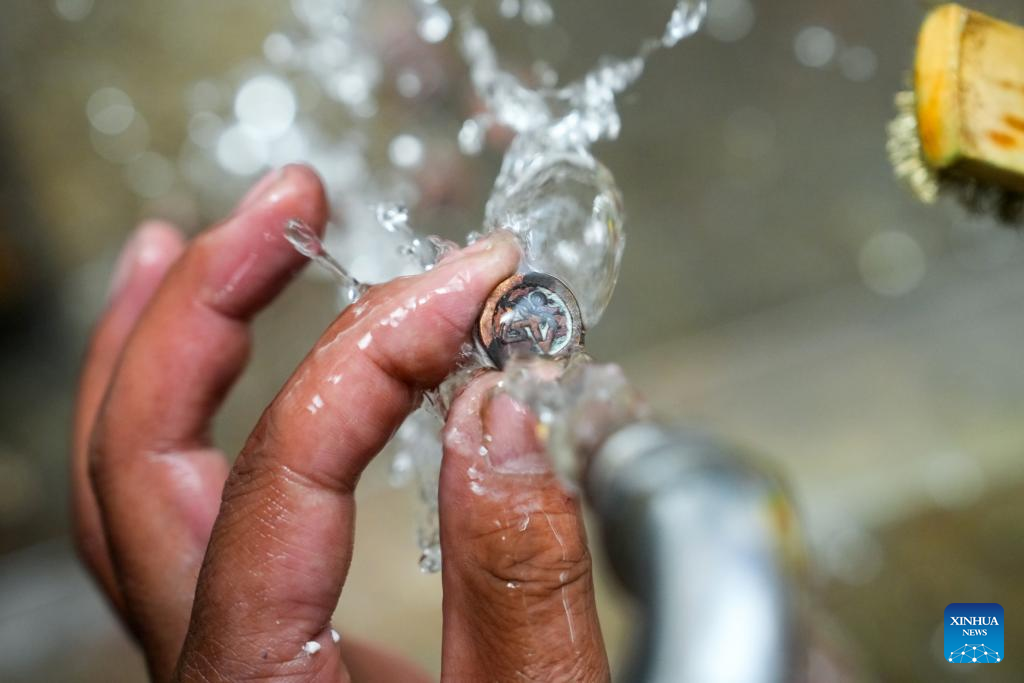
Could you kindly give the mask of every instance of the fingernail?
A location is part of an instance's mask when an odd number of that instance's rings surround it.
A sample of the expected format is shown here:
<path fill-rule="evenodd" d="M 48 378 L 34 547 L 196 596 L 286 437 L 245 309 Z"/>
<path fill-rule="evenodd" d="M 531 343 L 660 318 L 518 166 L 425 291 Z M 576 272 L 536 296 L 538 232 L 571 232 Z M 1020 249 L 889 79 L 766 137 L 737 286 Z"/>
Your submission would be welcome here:
<path fill-rule="evenodd" d="M 123 246 L 116 262 L 110 282 L 108 293 L 108 300 L 117 297 L 130 280 L 132 274 L 138 265 L 154 257 L 151 247 L 156 244 L 155 238 L 160 229 L 156 223 L 148 222 L 138 227 L 131 235 Z"/>
<path fill-rule="evenodd" d="M 483 408 L 484 444 L 491 467 L 496 471 L 509 474 L 538 474 L 550 472 L 551 466 L 548 457 L 540 443 L 537 436 L 537 421 L 534 415 L 522 405 L 506 394 L 498 392 L 494 394 Z"/>
<path fill-rule="evenodd" d="M 245 210 L 249 208 L 258 201 L 277 183 L 284 174 L 284 168 L 279 168 L 270 171 L 261 178 L 243 197 L 237 206 L 236 212 Z"/>
<path fill-rule="evenodd" d="M 515 236 L 511 233 L 505 230 L 499 230 L 482 237 L 472 244 L 460 250 L 454 252 L 441 261 L 442 263 L 455 262 L 484 253 L 493 251 L 506 247 L 518 246 L 518 242 Z"/>

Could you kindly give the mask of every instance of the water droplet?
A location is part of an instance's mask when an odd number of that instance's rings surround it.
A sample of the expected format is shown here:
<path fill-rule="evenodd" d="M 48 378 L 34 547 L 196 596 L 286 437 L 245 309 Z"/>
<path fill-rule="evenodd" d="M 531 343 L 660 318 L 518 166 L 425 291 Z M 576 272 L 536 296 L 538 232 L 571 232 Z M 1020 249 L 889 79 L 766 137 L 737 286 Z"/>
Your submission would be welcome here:
<path fill-rule="evenodd" d="M 237 175 L 245 176 L 254 175 L 268 164 L 269 150 L 265 140 L 255 135 L 251 129 L 241 124 L 236 123 L 223 130 L 219 136 L 215 148 L 216 158 L 222 168 Z"/>
<path fill-rule="evenodd" d="M 837 41 L 832 31 L 820 26 L 808 26 L 801 30 L 796 36 L 793 47 L 797 60 L 805 66 L 816 68 L 824 68 L 831 63 L 835 55 L 837 47 Z"/>
<path fill-rule="evenodd" d="M 321 396 L 317 393 L 312 399 L 306 410 L 310 413 L 315 415 L 320 409 L 324 407 L 325 403 Z"/>
<path fill-rule="evenodd" d="M 409 70 L 405 70 L 398 74 L 396 78 L 396 88 L 403 97 L 410 98 L 418 97 L 422 90 L 422 80 L 416 72 Z"/>
<path fill-rule="evenodd" d="M 271 33 L 265 39 L 263 45 L 263 51 L 267 61 L 273 64 L 282 65 L 286 64 L 290 62 L 295 53 L 295 47 L 289 37 L 280 33 Z"/>
<path fill-rule="evenodd" d="M 707 14 L 707 0 L 680 0 L 676 5 L 671 16 L 662 39 L 662 44 L 666 47 L 672 48 L 682 40 L 696 33 L 701 27 Z"/>
<path fill-rule="evenodd" d="M 90 122 L 95 130 L 106 135 L 115 136 L 124 133 L 131 125 L 135 119 L 136 111 L 131 98 L 121 90 L 113 87 L 104 87 L 94 92 L 87 101 L 86 112 Z"/>
<path fill-rule="evenodd" d="M 394 137 L 389 146 L 389 157 L 391 161 L 396 167 L 408 169 L 418 168 L 422 165 L 424 154 L 423 143 L 413 135 L 405 134 Z"/>
<path fill-rule="evenodd" d="M 268 74 L 262 74 L 253 77 L 243 84 L 236 95 L 234 109 L 239 122 L 247 128 L 252 136 L 273 139 L 281 136 L 292 126 L 298 109 L 293 90 L 287 82 L 276 76 Z"/>
<path fill-rule="evenodd" d="M 545 25 L 550 24 L 554 17 L 554 12 L 547 0 L 522 0 L 522 16 L 525 23 L 535 26 Z"/>
<path fill-rule="evenodd" d="M 408 229 L 408 210 L 404 205 L 398 204 L 379 204 L 376 209 L 376 217 L 381 226 L 385 228 L 388 232 L 400 234 L 405 233 Z"/>
<path fill-rule="evenodd" d="M 289 242 L 301 253 L 305 256 L 312 259 L 319 257 L 323 249 L 323 243 L 311 228 L 304 222 L 297 219 L 293 219 L 288 222 L 285 229 L 285 235 Z"/>
<path fill-rule="evenodd" d="M 861 46 L 854 46 L 843 50 L 839 57 L 839 65 L 841 73 L 848 79 L 855 82 L 867 82 L 875 75 L 878 65 L 878 59 L 874 51 L 867 47 Z"/>
<path fill-rule="evenodd" d="M 339 286 L 344 305 L 349 305 L 359 299 L 368 287 L 357 280 L 328 252 L 322 241 L 309 225 L 299 219 L 291 219 L 286 224 L 284 231 L 285 237 L 297 251 L 313 261 L 332 275 L 335 279 Z"/>
<path fill-rule="evenodd" d="M 514 18 L 519 14 L 520 8 L 520 0 L 499 0 L 499 13 L 504 17 L 508 19 Z"/>
<path fill-rule="evenodd" d="M 419 562 L 420 571 L 424 573 L 435 573 L 440 572 L 442 565 L 440 545 L 433 545 L 423 549 Z"/>
<path fill-rule="evenodd" d="M 414 467 L 415 465 L 412 453 L 406 450 L 400 449 L 394 454 L 389 471 L 389 484 L 393 487 L 398 488 L 409 484 L 412 480 L 415 474 Z"/>
<path fill-rule="evenodd" d="M 425 271 L 431 269 L 450 248 L 451 243 L 434 237 L 420 238 L 412 229 L 409 224 L 409 211 L 403 204 L 389 203 L 382 203 L 376 206 L 375 213 L 377 222 L 387 231 L 398 236 L 402 239 L 398 249 L 400 254 L 408 257 L 420 268 Z"/>
<path fill-rule="evenodd" d="M 756 20 L 756 13 L 753 3 L 749 0 L 716 0 L 709 4 L 706 26 L 707 33 L 714 38 L 723 42 L 736 42 L 746 37 L 754 27 Z"/>
<path fill-rule="evenodd" d="M 460 150 L 465 154 L 469 156 L 475 156 L 481 153 L 483 149 L 486 136 L 486 126 L 479 117 L 467 119 L 463 124 L 458 135 L 458 142 Z"/>
<path fill-rule="evenodd" d="M 452 26 L 452 19 L 448 11 L 438 5 L 429 5 L 424 11 L 418 27 L 419 34 L 423 40 L 429 43 L 438 43 L 444 40 L 448 35 Z"/>
<path fill-rule="evenodd" d="M 917 288 L 925 276 L 926 270 L 926 255 L 916 240 L 907 233 L 897 230 L 889 230 L 877 233 L 866 241 L 860 251 L 858 263 L 863 281 L 868 288 L 880 295 L 894 297 L 905 295 Z"/>

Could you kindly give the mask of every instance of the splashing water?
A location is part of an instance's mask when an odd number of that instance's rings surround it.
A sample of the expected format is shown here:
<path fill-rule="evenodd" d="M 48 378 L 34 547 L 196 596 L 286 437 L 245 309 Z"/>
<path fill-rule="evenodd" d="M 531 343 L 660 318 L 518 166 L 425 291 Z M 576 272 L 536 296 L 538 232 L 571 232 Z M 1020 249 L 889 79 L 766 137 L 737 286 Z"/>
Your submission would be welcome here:
<path fill-rule="evenodd" d="M 387 197 L 414 197 L 407 191 L 411 184 L 407 175 L 421 160 L 423 149 L 409 144 L 411 135 L 392 137 L 403 142 L 391 156 L 391 168 L 376 163 L 376 140 L 380 122 L 376 114 L 388 102 L 378 89 L 402 75 L 421 81 L 405 56 L 382 52 L 369 27 L 383 16 L 392 17 L 420 9 L 412 0 L 408 7 L 365 0 L 290 0 L 291 17 L 268 34 L 263 41 L 263 61 L 257 67 L 194 83 L 187 92 L 187 106 L 192 113 L 188 139 L 182 150 L 180 168 L 197 193 L 223 203 L 233 199 L 238 190 L 264 171 L 298 161 L 314 166 L 324 183 L 336 223 L 344 222 L 344 229 L 329 231 L 323 238 L 351 274 L 363 281 L 376 282 L 407 274 L 423 266 L 396 249 L 403 236 L 382 236 L 372 206 Z M 344 283 L 339 302 L 344 305 L 351 301 Z M 332 267 L 322 271 L 338 278 Z M 374 249 L 383 243 L 396 248 Z"/>
<path fill-rule="evenodd" d="M 702 25 L 707 15 L 707 0 L 682 0 L 675 7 L 661 41 L 662 45 L 667 48 L 671 48 L 684 39 L 696 33 Z"/>
<path fill-rule="evenodd" d="M 469 65 L 473 87 L 487 108 L 487 115 L 468 120 L 460 133 L 460 144 L 465 151 L 477 152 L 489 127 L 500 123 L 517 133 L 505 156 L 486 209 L 485 226 L 488 230 L 507 228 L 519 236 L 525 251 L 525 268 L 558 276 L 576 294 L 586 326 L 596 325 L 609 302 L 617 279 L 625 240 L 623 205 L 620 192 L 612 174 L 589 151 L 590 146 L 601 139 L 617 139 L 623 127 L 615 99 L 642 76 L 647 58 L 660 49 L 672 47 L 699 29 L 707 13 L 706 0 L 682 0 L 676 4 L 662 38 L 644 40 L 634 57 L 604 58 L 579 80 L 559 88 L 545 87 L 532 89 L 502 67 L 487 34 L 468 12 L 461 17 L 462 31 L 461 50 Z"/>
<path fill-rule="evenodd" d="M 486 206 L 484 228 L 489 231 L 506 228 L 518 236 L 525 252 L 522 268 L 554 275 L 567 284 L 577 297 L 586 326 L 596 325 L 610 300 L 618 275 L 625 239 L 622 196 L 611 172 L 590 153 L 590 146 L 601 139 L 617 139 L 622 125 L 615 99 L 642 76 L 647 58 L 658 50 L 672 47 L 699 29 L 708 11 L 706 0 L 681 0 L 675 7 L 662 38 L 644 41 L 635 56 L 623 59 L 605 58 L 581 79 L 561 88 L 530 88 L 502 67 L 486 32 L 468 12 L 461 16 L 461 51 L 469 65 L 472 85 L 487 111 L 465 122 L 459 134 L 459 146 L 467 155 L 481 152 L 489 128 L 500 123 L 515 132 Z M 544 380 L 527 364 L 510 367 L 506 390 L 537 413 L 554 466 L 570 487 L 578 483 L 580 453 L 596 446 L 612 428 L 648 414 L 618 369 L 611 366 L 590 366 L 583 355 L 569 360 L 569 369 L 559 381 Z M 436 476 L 430 486 L 420 488 L 428 522 L 436 517 Z M 421 570 L 432 571 L 439 567 L 439 545 L 422 545 Z M 502 0 L 503 15 L 513 17 L 520 4 Z M 410 447 L 423 432 L 419 426 L 405 444 Z M 421 543 L 437 536 L 420 529 Z M 521 5 L 525 22 L 530 23 L 525 2 Z M 557 83 L 557 74 L 546 80 Z"/>
<path fill-rule="evenodd" d="M 395 452 L 391 467 L 391 480 L 396 483 L 414 480 L 421 504 L 418 514 L 416 534 L 420 552 L 419 567 L 423 573 L 434 573 L 441 570 L 440 533 L 438 511 L 438 486 L 443 450 L 440 438 L 440 431 L 457 392 L 481 366 L 481 358 L 472 344 L 465 344 L 460 353 L 461 361 L 457 370 L 436 389 L 425 392 L 421 406 L 409 416 L 395 435 Z"/>
<path fill-rule="evenodd" d="M 552 374 L 551 361 L 536 359 L 515 360 L 506 367 L 506 377 L 500 389 L 530 410 L 538 419 L 538 434 L 547 451 L 553 466 L 566 488 L 571 491 L 579 490 L 586 462 L 610 434 L 629 423 L 650 419 L 653 414 L 648 404 L 644 402 L 630 384 L 619 366 L 594 363 L 582 352 L 569 360 L 557 374 Z"/>
<path fill-rule="evenodd" d="M 296 250 L 323 268 L 334 277 L 339 287 L 345 305 L 351 304 L 360 298 L 368 287 L 356 279 L 327 251 L 322 241 L 311 228 L 308 224 L 300 220 L 293 219 L 288 221 L 285 228 L 285 237 Z"/>
<path fill-rule="evenodd" d="M 438 419 L 429 409 L 421 408 L 413 413 L 403 424 L 396 435 L 397 448 L 391 464 L 392 481 L 396 483 L 413 479 L 422 504 L 417 522 L 416 537 L 421 553 L 419 563 L 421 571 L 425 573 L 435 573 L 441 569 L 437 490 L 442 456 L 442 447 L 438 437 Z"/>
<path fill-rule="evenodd" d="M 464 123 L 458 137 L 459 148 L 468 156 L 481 153 L 490 129 L 500 124 L 514 133 L 485 209 L 484 232 L 507 228 L 519 237 L 525 255 L 521 269 L 548 273 L 564 281 L 576 295 L 586 326 L 597 324 L 609 302 L 618 276 L 625 239 L 623 201 L 612 173 L 589 151 L 594 142 L 617 139 L 623 126 L 615 99 L 642 76 L 647 59 L 657 51 L 672 47 L 698 31 L 707 13 L 707 0 L 679 0 L 660 38 L 644 40 L 632 57 L 602 59 L 579 80 L 557 88 L 558 76 L 548 67 L 539 87 L 530 87 L 502 67 L 487 33 L 468 10 L 459 17 L 460 49 L 469 66 L 471 83 L 485 110 Z M 579 454 L 595 447 L 612 428 L 648 414 L 616 367 L 592 365 L 584 354 L 571 359 L 558 380 L 542 379 L 530 362 L 517 363 L 508 368 L 504 390 L 538 414 L 543 437 L 558 471 L 570 486 L 579 481 Z M 424 406 L 412 414 L 397 434 L 391 479 L 399 482 L 414 479 L 423 505 L 417 534 L 421 551 L 420 568 L 427 573 L 441 569 L 437 511 L 437 488 L 441 459 L 440 430 L 455 390 L 477 368 L 490 363 L 474 349 L 466 349 L 462 370 L 424 398 Z M 407 208 L 397 204 L 381 204 L 376 207 L 376 220 L 387 232 L 400 238 L 400 253 L 421 270 L 429 270 L 454 246 L 434 237 L 421 238 L 410 228 Z M 326 251 L 314 233 L 289 225 L 289 238 L 300 251 L 330 270 L 354 300 L 363 289 Z M 421 37 L 429 43 L 445 39 L 452 25 L 451 16 L 437 0 L 414 0 Z M 498 0 L 500 14 L 508 19 L 519 15 L 528 26 L 550 23 L 555 15 L 547 0 Z M 470 243 L 479 236 L 475 231 L 467 237 Z"/>
<path fill-rule="evenodd" d="M 553 275 L 566 283 L 576 296 L 586 327 L 591 328 L 597 323 L 610 300 L 617 278 L 625 241 L 621 195 L 610 172 L 587 153 L 547 154 L 536 157 L 536 168 L 516 173 L 516 180 L 506 189 L 493 195 L 486 208 L 488 230 L 505 228 L 517 235 L 523 247 L 527 269 Z"/>
<path fill-rule="evenodd" d="M 407 257 L 423 271 L 429 271 L 446 255 L 459 247 L 455 244 L 432 235 L 425 238 L 419 237 L 409 225 L 409 211 L 404 205 L 391 203 L 380 203 L 375 210 L 378 223 L 389 233 L 400 236 L 401 240 L 398 250 L 401 255 Z"/>
<path fill-rule="evenodd" d="M 404 205 L 396 204 L 380 204 L 376 210 L 377 221 L 389 232 L 407 236 L 410 242 L 415 239 L 414 234 L 408 224 L 408 210 Z"/>
<path fill-rule="evenodd" d="M 491 124 L 489 117 L 483 115 L 468 119 L 463 124 L 458 135 L 458 144 L 461 152 L 468 156 L 475 156 L 480 154 L 483 150 L 486 139 L 486 133 Z"/>
<path fill-rule="evenodd" d="M 540 135 L 549 147 L 559 150 L 586 147 L 601 139 L 616 139 L 622 128 L 614 99 L 638 80 L 643 73 L 646 61 L 657 50 L 673 47 L 699 30 L 707 14 L 707 0 L 680 0 L 675 7 L 662 37 L 643 41 L 635 55 L 627 58 L 602 58 L 594 68 L 577 81 L 559 88 L 543 87 L 531 90 L 510 72 L 503 70 L 487 33 L 468 12 L 461 16 L 462 30 L 461 51 L 470 66 L 470 75 L 474 88 L 497 123 L 507 126 L 520 135 Z M 510 149 L 505 158 L 520 156 Z"/>
<path fill-rule="evenodd" d="M 447 37 L 452 27 L 452 18 L 449 12 L 436 0 L 414 0 L 413 4 L 419 16 L 419 21 L 417 29 L 420 36 L 426 43 L 439 43 Z"/>

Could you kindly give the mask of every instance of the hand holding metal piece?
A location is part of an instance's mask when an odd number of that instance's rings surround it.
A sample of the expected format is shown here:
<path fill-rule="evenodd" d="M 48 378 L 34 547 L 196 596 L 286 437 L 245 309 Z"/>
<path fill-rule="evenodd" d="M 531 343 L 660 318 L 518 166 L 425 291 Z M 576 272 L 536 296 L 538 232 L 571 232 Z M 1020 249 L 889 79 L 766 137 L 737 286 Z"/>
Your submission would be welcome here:
<path fill-rule="evenodd" d="M 172 225 L 148 222 L 125 249 L 108 306 L 88 352 L 77 409 L 72 465 L 77 542 L 88 566 L 144 650 L 153 681 L 298 679 L 328 683 L 356 679 L 420 683 L 432 679 L 402 658 L 333 630 L 330 624 L 352 560 L 356 487 L 361 473 L 420 398 L 454 372 L 489 292 L 518 268 L 521 251 L 503 234 L 482 238 L 425 273 L 378 284 L 332 322 L 263 413 L 233 463 L 208 440 L 209 425 L 222 399 L 245 366 L 251 338 L 248 322 L 281 291 L 310 256 L 341 274 L 319 244 L 330 212 L 320 178 L 309 168 L 294 165 L 269 175 L 228 218 L 189 243 Z M 449 412 L 444 470 L 437 481 L 445 598 L 442 663 L 448 681 L 514 680 L 527 670 L 532 680 L 607 681 L 608 674 L 578 501 L 566 496 L 536 447 L 530 417 L 506 400 L 486 401 L 499 376 L 485 372 Z M 511 517 L 509 501 L 529 503 Z M 508 528 L 494 534 L 496 519 Z"/>

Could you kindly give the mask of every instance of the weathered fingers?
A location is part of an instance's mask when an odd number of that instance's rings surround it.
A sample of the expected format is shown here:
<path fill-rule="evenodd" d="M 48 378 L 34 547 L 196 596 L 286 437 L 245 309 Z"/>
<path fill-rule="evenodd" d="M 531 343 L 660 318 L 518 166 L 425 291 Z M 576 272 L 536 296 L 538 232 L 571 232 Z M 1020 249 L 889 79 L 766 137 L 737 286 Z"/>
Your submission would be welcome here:
<path fill-rule="evenodd" d="M 596 610 L 590 558 L 579 503 L 561 487 L 535 437 L 535 418 L 496 387 L 502 376 L 494 373 L 479 377 L 465 389 L 452 408 L 446 430 L 440 494 L 444 595 L 443 679 L 447 681 L 607 681 L 608 667 Z"/>

